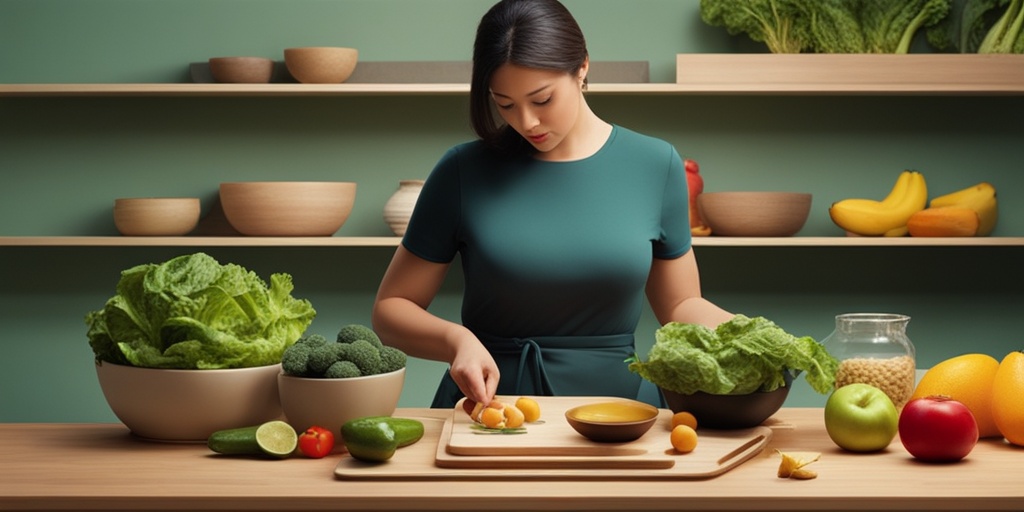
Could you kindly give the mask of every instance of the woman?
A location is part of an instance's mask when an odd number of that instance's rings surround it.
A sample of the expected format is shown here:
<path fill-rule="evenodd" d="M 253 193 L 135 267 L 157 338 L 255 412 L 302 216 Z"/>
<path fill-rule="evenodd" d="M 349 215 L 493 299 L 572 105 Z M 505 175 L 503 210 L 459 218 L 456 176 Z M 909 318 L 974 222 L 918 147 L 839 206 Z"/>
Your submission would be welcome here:
<path fill-rule="evenodd" d="M 462 397 L 487 404 L 495 395 L 592 395 L 638 398 L 642 380 L 628 370 L 624 360 L 634 352 L 634 333 L 646 295 L 659 322 L 678 321 L 714 326 L 733 316 L 702 298 L 696 262 L 690 246 L 686 182 L 681 158 L 670 144 L 605 122 L 590 109 L 584 95 L 590 63 L 585 40 L 574 18 L 557 0 L 504 0 L 493 6 L 480 21 L 474 47 L 471 98 L 471 122 L 480 140 L 459 145 L 447 151 L 426 181 L 406 233 L 380 285 L 373 312 L 373 326 L 384 341 L 415 357 L 449 362 L 432 406 L 451 407 Z M 442 319 L 427 311 L 456 254 L 461 255 L 465 284 L 461 324 Z"/>

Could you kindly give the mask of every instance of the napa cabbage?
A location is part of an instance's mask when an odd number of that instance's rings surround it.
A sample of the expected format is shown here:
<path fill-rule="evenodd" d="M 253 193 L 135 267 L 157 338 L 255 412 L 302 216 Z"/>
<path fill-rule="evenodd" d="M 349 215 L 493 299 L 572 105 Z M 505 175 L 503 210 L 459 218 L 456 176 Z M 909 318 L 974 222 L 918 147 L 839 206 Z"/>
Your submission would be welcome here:
<path fill-rule="evenodd" d="M 103 308 L 86 314 L 87 336 L 97 361 L 141 367 L 173 369 L 217 369 L 262 366 L 280 363 L 283 351 L 301 337 L 316 315 L 311 302 L 291 296 L 294 286 L 290 275 L 282 273 L 271 274 L 269 285 L 253 272 L 235 264 L 222 265 L 208 254 L 196 253 L 176 257 L 160 264 L 144 264 L 122 271 L 114 296 L 108 299 Z"/>
<path fill-rule="evenodd" d="M 721 324 L 713 330 L 701 325 L 670 322 L 658 329 L 647 361 L 642 361 L 636 356 L 627 361 L 631 371 L 662 388 L 682 394 L 691 394 L 698 391 L 714 394 L 746 394 L 758 391 L 772 391 L 786 385 L 787 376 L 802 372 L 812 388 L 819 393 L 826 394 L 833 389 L 838 362 L 823 345 L 808 336 L 795 337 L 764 317 L 749 318 L 743 315 L 735 315 L 732 319 Z"/>

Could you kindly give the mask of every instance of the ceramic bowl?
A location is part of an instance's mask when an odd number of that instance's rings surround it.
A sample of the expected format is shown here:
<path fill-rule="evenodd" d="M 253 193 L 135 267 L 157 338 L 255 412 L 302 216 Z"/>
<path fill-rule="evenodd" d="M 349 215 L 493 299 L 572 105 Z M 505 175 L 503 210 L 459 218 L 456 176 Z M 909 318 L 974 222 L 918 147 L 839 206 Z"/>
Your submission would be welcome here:
<path fill-rule="evenodd" d="M 658 409 L 648 404 L 636 401 L 623 399 L 622 400 L 596 402 L 573 407 L 565 412 L 565 418 L 572 428 L 588 439 L 599 442 L 626 442 L 636 440 L 646 433 L 654 424 L 659 414 Z"/>
<path fill-rule="evenodd" d="M 788 192 L 737 192 L 706 192 L 697 196 L 698 207 L 705 222 L 711 229 L 711 235 L 757 237 L 782 237 L 793 236 L 802 229 L 809 215 L 812 199 L 812 195 L 808 193 Z"/>
<path fill-rule="evenodd" d="M 288 423 L 300 433 L 311 426 L 319 426 L 339 435 L 341 426 L 349 420 L 369 416 L 391 416 L 397 407 L 405 381 L 405 368 L 391 372 L 382 374 L 341 379 L 307 378 L 288 375 L 282 372 L 277 377 L 280 402 Z"/>
<path fill-rule="evenodd" d="M 113 215 L 116 228 L 124 236 L 179 236 L 187 234 L 197 227 L 200 217 L 200 200 L 196 198 L 119 198 L 114 201 Z"/>
<path fill-rule="evenodd" d="M 257 182 L 229 182 L 220 184 L 219 195 L 224 214 L 231 226 L 241 234 L 253 236 L 330 236 L 340 229 L 352 211 L 357 188 L 355 182 L 288 182 L 261 181 Z"/>
<path fill-rule="evenodd" d="M 750 428 L 760 425 L 778 411 L 785 401 L 792 386 L 792 374 L 786 373 L 786 385 L 770 392 L 759 392 L 737 395 L 720 395 L 701 392 L 685 395 L 662 388 L 661 390 L 667 404 L 674 413 L 686 411 L 694 415 L 700 428 L 720 429 L 725 430 Z"/>
<path fill-rule="evenodd" d="M 358 49 L 341 47 L 298 47 L 284 49 L 284 56 L 285 64 L 290 74 L 300 83 L 315 84 L 335 84 L 344 82 L 350 77 L 356 66 L 358 59 Z"/>
<path fill-rule="evenodd" d="M 182 442 L 205 442 L 213 431 L 255 425 L 283 416 L 277 388 L 277 376 L 280 372 L 280 364 L 259 367 L 216 370 L 183 370 L 144 368 L 97 362 L 96 371 L 101 389 L 113 413 L 137 436 L 152 440 Z"/>
<path fill-rule="evenodd" d="M 273 59 L 258 57 L 215 57 L 208 60 L 210 72 L 215 81 L 221 83 L 269 83 L 273 74 L 274 64 Z"/>

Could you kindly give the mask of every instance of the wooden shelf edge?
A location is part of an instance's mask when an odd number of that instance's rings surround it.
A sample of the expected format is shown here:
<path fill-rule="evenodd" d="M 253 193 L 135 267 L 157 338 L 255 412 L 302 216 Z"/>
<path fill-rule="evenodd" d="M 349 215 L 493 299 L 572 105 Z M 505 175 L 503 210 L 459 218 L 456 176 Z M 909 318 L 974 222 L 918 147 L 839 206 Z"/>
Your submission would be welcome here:
<path fill-rule="evenodd" d="M 150 83 L 122 84 L 69 83 L 65 84 L 0 84 L 0 97 L 249 97 L 386 96 L 390 95 L 423 96 L 466 95 L 469 91 L 469 84 L 344 84 L 330 85 L 308 84 L 165 84 Z M 839 95 L 993 95 L 1024 95 L 1024 83 L 998 83 L 986 84 L 953 82 L 925 84 L 791 83 L 763 81 L 759 83 L 737 83 L 679 84 L 672 83 L 592 84 L 588 85 L 588 94 L 600 95 L 805 95 L 816 96 Z"/>
<path fill-rule="evenodd" d="M 211 237 L 199 236 L 165 237 L 95 236 L 8 236 L 0 238 L 0 247 L 157 247 L 161 246 L 172 247 L 200 247 L 204 246 L 215 247 L 397 247 L 401 239 L 397 237 L 252 237 L 241 236 Z"/>
<path fill-rule="evenodd" d="M 202 237 L 198 236 L 170 237 L 82 236 L 0 236 L 0 247 L 236 247 L 398 247 L 401 237 Z M 939 238 L 838 237 L 719 237 L 694 237 L 693 246 L 698 247 L 958 247 L 1015 247 L 1024 246 L 1024 237 Z"/>

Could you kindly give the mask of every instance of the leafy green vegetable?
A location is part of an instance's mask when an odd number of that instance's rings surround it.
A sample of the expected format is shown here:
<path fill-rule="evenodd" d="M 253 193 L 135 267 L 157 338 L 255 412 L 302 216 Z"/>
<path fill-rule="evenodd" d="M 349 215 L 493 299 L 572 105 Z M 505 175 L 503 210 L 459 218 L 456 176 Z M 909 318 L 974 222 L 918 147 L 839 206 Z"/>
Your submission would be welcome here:
<path fill-rule="evenodd" d="M 927 29 L 926 33 L 928 42 L 937 50 L 965 53 L 976 53 L 989 30 L 1001 15 L 997 8 L 1006 4 L 1011 0 L 954 0 L 950 14 L 939 23 Z"/>
<path fill-rule="evenodd" d="M 730 35 L 747 34 L 752 40 L 765 43 L 772 53 L 799 53 L 808 48 L 808 21 L 799 10 L 800 0 L 700 0 L 700 13 L 703 21 L 709 25 L 725 27 Z"/>
<path fill-rule="evenodd" d="M 1024 0 L 1012 0 L 1009 4 L 1001 17 L 997 19 L 985 36 L 978 49 L 978 53 L 1024 53 L 1024 31 L 1022 27 L 1024 23 Z"/>
<path fill-rule="evenodd" d="M 746 34 L 753 40 L 765 43 L 772 53 L 818 52 L 823 53 L 908 53 L 913 39 L 920 29 L 938 24 L 949 15 L 952 0 L 701 0 L 700 9 L 702 20 L 709 25 L 725 27 L 731 35 Z"/>
<path fill-rule="evenodd" d="M 951 7 L 951 0 L 865 0 L 862 7 L 861 18 L 868 52 L 878 53 L 908 53 L 913 37 L 920 29 L 932 26 L 940 22 L 949 14 Z"/>
<path fill-rule="evenodd" d="M 309 301 L 292 298 L 293 285 L 291 276 L 283 273 L 272 274 L 269 286 L 254 273 L 234 264 L 222 265 L 204 252 L 176 257 L 161 264 L 144 264 L 123 271 L 114 296 L 109 299 L 102 310 L 89 312 L 86 316 L 89 342 L 97 360 L 141 367 L 187 369 L 212 369 L 262 366 L 279 363 L 284 350 L 298 339 L 311 323 L 316 313 Z"/>
<path fill-rule="evenodd" d="M 825 347 L 810 337 L 794 337 L 764 317 L 749 318 L 743 315 L 736 315 L 731 320 L 720 325 L 714 330 L 698 325 L 673 322 L 666 324 L 658 330 L 647 363 L 635 357 L 629 361 L 629 369 L 662 388 L 682 394 L 690 394 L 699 391 L 715 394 L 745 394 L 757 391 L 772 391 L 785 385 L 785 372 L 804 371 L 807 382 L 818 392 L 824 394 L 832 390 L 838 363 Z"/>

